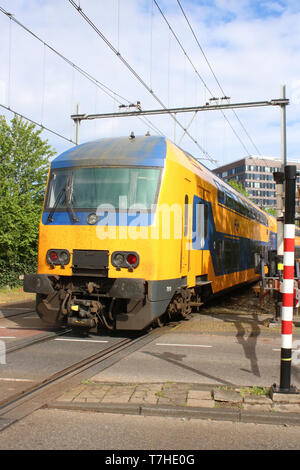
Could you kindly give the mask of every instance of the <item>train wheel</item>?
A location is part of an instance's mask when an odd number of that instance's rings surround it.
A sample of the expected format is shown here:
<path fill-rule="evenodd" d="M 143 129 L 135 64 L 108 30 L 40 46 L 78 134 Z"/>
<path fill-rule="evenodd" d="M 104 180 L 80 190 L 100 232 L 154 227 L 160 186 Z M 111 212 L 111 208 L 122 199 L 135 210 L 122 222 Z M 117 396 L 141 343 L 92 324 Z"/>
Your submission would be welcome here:
<path fill-rule="evenodd" d="M 156 326 L 161 328 L 162 326 L 163 328 L 164 324 L 160 317 L 159 317 L 157 318 L 156 318 L 155 322 Z"/>
<path fill-rule="evenodd" d="M 168 315 L 171 317 L 180 317 L 184 319 L 188 319 L 190 317 L 191 309 L 190 302 L 192 293 L 188 290 L 187 290 L 180 294 L 176 294 L 173 299 L 169 306 L 168 311 Z"/>

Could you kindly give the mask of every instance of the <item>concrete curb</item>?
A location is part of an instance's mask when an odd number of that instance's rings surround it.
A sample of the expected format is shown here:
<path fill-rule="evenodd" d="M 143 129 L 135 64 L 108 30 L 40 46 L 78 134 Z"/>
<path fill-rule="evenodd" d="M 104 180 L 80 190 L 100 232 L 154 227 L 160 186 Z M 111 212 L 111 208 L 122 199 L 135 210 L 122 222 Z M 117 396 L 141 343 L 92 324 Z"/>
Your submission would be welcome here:
<path fill-rule="evenodd" d="M 107 413 L 130 414 L 149 416 L 161 416 L 191 419 L 202 419 L 223 420 L 235 422 L 273 424 L 285 424 L 300 425 L 300 394 L 276 394 L 274 401 L 266 389 L 261 389 L 248 387 L 230 388 L 203 384 L 173 383 L 141 383 L 137 384 L 129 383 L 88 382 L 82 383 L 58 396 L 55 400 L 45 405 L 49 408 Z"/>
<path fill-rule="evenodd" d="M 176 406 L 164 405 L 166 406 L 150 405 L 118 404 L 110 403 L 103 404 L 99 403 L 70 403 L 55 401 L 48 404 L 46 408 L 53 409 L 105 413 L 124 414 L 144 416 L 150 416 L 169 417 L 187 419 L 208 419 L 216 421 L 229 421 L 234 422 L 279 425 L 289 425 L 300 426 L 300 413 L 295 414 L 285 412 L 255 411 L 246 411 L 239 409 L 213 408 L 191 408 Z"/>

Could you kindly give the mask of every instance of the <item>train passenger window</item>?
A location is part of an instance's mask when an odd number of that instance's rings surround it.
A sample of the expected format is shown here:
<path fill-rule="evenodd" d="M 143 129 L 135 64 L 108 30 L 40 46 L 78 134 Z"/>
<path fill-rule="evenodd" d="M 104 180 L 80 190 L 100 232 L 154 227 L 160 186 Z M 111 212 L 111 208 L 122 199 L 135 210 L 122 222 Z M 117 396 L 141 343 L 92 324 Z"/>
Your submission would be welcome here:
<path fill-rule="evenodd" d="M 223 255 L 224 245 L 223 240 L 217 240 L 216 245 L 216 272 L 217 274 L 221 274 L 222 272 L 222 267 Z"/>
<path fill-rule="evenodd" d="M 239 263 L 239 245 L 238 241 L 233 241 L 233 254 L 232 265 L 233 269 L 237 270 Z"/>
<path fill-rule="evenodd" d="M 184 210 L 184 236 L 187 237 L 188 235 L 188 208 L 189 200 L 188 195 L 185 195 L 185 200 L 184 205 L 185 203 Z"/>
<path fill-rule="evenodd" d="M 232 244 L 231 240 L 227 239 L 225 239 L 224 244 L 224 265 L 225 271 L 230 271 L 232 266 Z"/>
<path fill-rule="evenodd" d="M 223 204 L 225 203 L 225 193 L 223 191 L 219 190 L 218 191 L 218 201 Z"/>
<path fill-rule="evenodd" d="M 227 205 L 229 208 L 233 208 L 233 199 L 231 197 L 227 196 Z"/>

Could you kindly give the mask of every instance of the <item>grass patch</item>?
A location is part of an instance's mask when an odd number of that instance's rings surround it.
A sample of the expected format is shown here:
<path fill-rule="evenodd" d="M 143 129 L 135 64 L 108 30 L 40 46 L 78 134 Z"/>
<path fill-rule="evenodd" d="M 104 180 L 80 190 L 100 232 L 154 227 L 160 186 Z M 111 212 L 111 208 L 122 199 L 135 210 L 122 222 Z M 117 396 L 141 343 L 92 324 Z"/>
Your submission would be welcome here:
<path fill-rule="evenodd" d="M 35 300 L 35 294 L 30 293 L 26 293 L 24 292 L 22 287 L 8 288 L 10 287 L 1 287 L 0 290 L 0 304 L 10 303 L 22 301 L 26 301 Z"/>
<path fill-rule="evenodd" d="M 258 396 L 269 396 L 270 392 L 270 391 L 269 387 L 264 387 L 254 386 L 252 387 L 245 387 L 240 389 L 240 393 L 243 397 L 246 393 Z"/>

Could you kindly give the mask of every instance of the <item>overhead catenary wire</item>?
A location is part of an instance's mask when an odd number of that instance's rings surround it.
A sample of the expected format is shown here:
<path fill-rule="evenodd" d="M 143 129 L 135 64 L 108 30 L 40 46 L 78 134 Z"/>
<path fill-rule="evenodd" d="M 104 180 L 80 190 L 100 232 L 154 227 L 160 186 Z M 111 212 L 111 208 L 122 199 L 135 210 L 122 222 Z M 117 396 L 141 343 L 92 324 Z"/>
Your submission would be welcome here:
<path fill-rule="evenodd" d="M 0 107 L 1 107 L 14 114 L 20 117 L 25 119 L 30 122 L 38 126 L 43 130 L 45 130 L 65 140 L 74 144 L 76 143 L 71 139 L 70 139 L 59 133 L 30 118 L 29 118 L 23 114 L 20 113 L 8 106 L 6 106 L 0 103 Z"/>
<path fill-rule="evenodd" d="M 152 96 L 160 105 L 163 109 L 167 109 L 166 105 L 162 101 L 156 94 L 153 90 L 136 71 L 122 55 L 105 36 L 100 30 L 93 22 L 83 11 L 81 7 L 73 0 L 68 0 L 69 2 L 78 12 L 89 25 L 104 42 L 127 68 L 132 74 L 143 86 Z M 215 163 L 215 161 L 209 154 L 194 138 L 185 128 L 178 120 L 173 114 L 169 113 L 173 119 L 182 129 L 197 146 L 205 156 L 209 160 L 213 163 Z"/>
<path fill-rule="evenodd" d="M 162 17 L 172 33 L 174 37 L 180 48 L 191 65 L 193 69 L 204 86 L 212 97 L 214 96 L 212 92 L 200 74 L 189 56 L 186 51 L 177 35 L 161 9 L 157 1 L 153 0 L 156 6 Z M 247 147 L 232 125 L 224 112 L 225 111 L 220 110 L 220 111 L 235 135 L 244 149 L 247 155 L 251 155 Z M 74 0 L 70 0 L 68 1 L 72 1 Z"/>
<path fill-rule="evenodd" d="M 197 44 L 210 70 L 220 90 L 224 97 L 227 96 L 216 75 L 197 37 L 188 18 L 186 13 L 183 8 L 180 0 L 176 0 L 186 21 Z M 233 108 L 232 111 L 239 122 L 245 133 L 249 139 L 258 154 L 259 158 L 258 158 L 250 157 L 257 161 L 260 159 L 264 160 L 267 167 L 271 168 L 271 163 L 264 159 L 259 149 L 248 132 L 238 115 Z M 223 166 L 224 164 L 224 154 L 223 156 Z M 225 127 L 223 132 L 226 133 Z"/>
<path fill-rule="evenodd" d="M 67 63 L 88 80 L 92 82 L 108 96 L 113 100 L 118 102 L 118 104 L 122 104 L 125 102 L 129 105 L 132 101 L 124 97 L 113 90 L 106 85 L 101 82 L 79 66 L 66 57 L 61 53 L 53 47 L 38 36 L 31 30 L 15 18 L 15 16 L 10 13 L 0 6 L 0 12 L 7 16 L 10 20 L 9 47 L 9 87 L 8 100 L 9 98 L 8 108 L 10 104 L 10 89 L 11 61 L 11 24 L 12 20 L 16 24 L 23 29 L 37 40 L 43 44 L 44 50 L 44 54 L 46 47 L 52 52 Z M 139 121 L 140 120 L 154 131 L 163 136 L 164 135 L 162 131 L 148 119 L 145 117 L 139 117 Z M 43 116 L 44 103 L 42 103 L 42 120 Z M 74 84 L 72 78 L 72 94 Z M 71 142 L 74 140 L 67 139 Z M 43 94 L 46 93 L 44 89 Z M 42 128 L 46 126 L 41 125 Z"/>
<path fill-rule="evenodd" d="M 177 0 L 177 2 L 186 21 L 197 44 L 210 70 L 220 90 L 224 97 L 226 97 L 227 96 L 222 87 L 204 51 L 198 39 L 184 10 L 180 1 L 181 0 Z M 261 155 L 261 153 L 257 146 L 248 132 L 235 110 L 232 110 L 236 118 L 255 149 L 258 154 Z"/>

